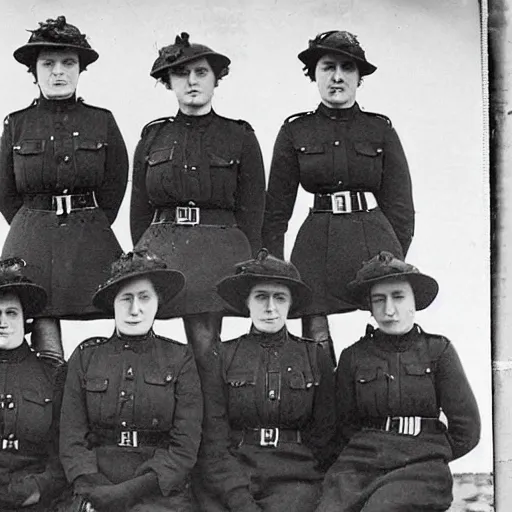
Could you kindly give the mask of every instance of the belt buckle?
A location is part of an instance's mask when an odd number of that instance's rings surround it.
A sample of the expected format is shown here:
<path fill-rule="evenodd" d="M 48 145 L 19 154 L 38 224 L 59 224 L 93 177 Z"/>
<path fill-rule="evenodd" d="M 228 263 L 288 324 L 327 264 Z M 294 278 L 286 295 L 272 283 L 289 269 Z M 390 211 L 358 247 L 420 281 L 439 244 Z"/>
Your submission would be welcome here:
<path fill-rule="evenodd" d="M 120 434 L 120 439 L 118 445 L 118 446 L 125 447 L 138 447 L 138 435 L 137 431 L 121 431 Z"/>
<path fill-rule="evenodd" d="M 199 207 L 183 206 L 177 206 L 176 209 L 176 224 L 183 225 L 195 225 L 199 224 L 199 220 L 200 216 Z"/>
<path fill-rule="evenodd" d="M 1 449 L 4 450 L 9 450 L 18 451 L 19 449 L 19 440 L 13 437 L 11 438 L 9 437 L 5 438 L 5 436 L 2 440 Z"/>
<path fill-rule="evenodd" d="M 53 200 L 56 206 L 56 214 L 58 216 L 70 213 L 72 210 L 71 199 L 71 195 L 54 195 Z"/>
<path fill-rule="evenodd" d="M 270 446 L 277 447 L 279 439 L 279 428 L 260 428 L 260 446 Z"/>
<path fill-rule="evenodd" d="M 352 213 L 351 195 L 350 191 L 344 191 L 331 194 L 331 198 L 332 210 L 333 214 L 348 213 Z"/>
<path fill-rule="evenodd" d="M 398 426 L 397 433 L 403 435 L 418 436 L 421 432 L 421 416 L 408 416 L 406 417 L 396 417 L 391 419 L 397 421 L 398 419 Z M 386 422 L 386 428 L 388 425 L 388 420 L 391 425 L 391 420 L 389 416 Z M 385 429 L 388 430 L 388 428 Z"/>

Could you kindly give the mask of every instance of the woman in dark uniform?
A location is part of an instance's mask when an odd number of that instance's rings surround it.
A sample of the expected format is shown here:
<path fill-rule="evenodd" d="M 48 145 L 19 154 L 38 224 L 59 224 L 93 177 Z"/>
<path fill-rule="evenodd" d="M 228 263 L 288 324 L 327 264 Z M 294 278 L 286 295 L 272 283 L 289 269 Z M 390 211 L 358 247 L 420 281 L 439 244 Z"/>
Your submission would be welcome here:
<path fill-rule="evenodd" d="M 382 115 L 362 111 L 356 101 L 356 92 L 364 77 L 374 72 L 377 68 L 367 61 L 364 52 L 355 36 L 346 31 L 331 31 L 319 34 L 299 56 L 308 77 L 317 84 L 322 101 L 316 111 L 293 115 L 287 118 L 277 137 L 272 160 L 263 228 L 263 244 L 276 256 L 283 257 L 284 237 L 294 206 L 299 184 L 314 195 L 312 207 L 297 236 L 291 257 L 305 281 L 313 290 L 313 301 L 303 316 L 303 335 L 330 346 L 333 363 L 335 356 L 327 316 L 356 309 L 347 293 L 347 285 L 362 262 L 383 249 L 404 257 L 412 240 L 414 225 L 414 213 L 409 170 L 400 141 L 388 118 Z"/>
<path fill-rule="evenodd" d="M 110 338 L 92 338 L 81 343 L 71 356 L 63 401 L 60 446 L 60 455 L 68 480 L 73 484 L 77 499 L 89 502 L 96 511 L 183 512 L 191 510 L 188 495 L 187 476 L 195 463 L 200 440 L 203 405 L 198 375 L 191 349 L 187 346 L 155 334 L 152 329 L 154 318 L 168 318 L 169 302 L 184 286 L 184 278 L 180 272 L 168 269 L 161 259 L 145 251 L 125 254 L 112 265 L 112 275 L 93 297 L 94 305 L 115 316 L 115 331 Z"/>
<path fill-rule="evenodd" d="M 23 510 L 38 512 L 54 511 L 52 503 L 66 487 L 66 480 L 58 456 L 58 426 L 65 373 L 65 365 L 56 365 L 32 351 L 25 339 L 25 322 L 44 309 L 46 301 L 46 291 L 23 276 L 24 259 L 13 258 L 0 262 L 0 509 L 4 512 Z"/>
<path fill-rule="evenodd" d="M 38 314 L 34 321 L 32 337 L 34 347 L 46 355 L 59 359 L 63 358 L 59 319 L 81 319 L 100 318 L 106 316 L 92 305 L 91 299 L 98 283 L 106 279 L 109 266 L 122 251 L 110 227 L 117 215 L 126 188 L 128 163 L 125 145 L 111 111 L 85 104 L 75 93 L 79 76 L 98 56 L 77 28 L 67 23 L 63 15 L 54 20 L 50 18 L 31 33 L 28 43 L 14 51 L 15 59 L 28 67 L 28 71 L 33 74 L 41 94 L 30 106 L 7 116 L 0 145 L 0 211 L 11 226 L 2 253 L 3 258 L 21 254 L 27 262 L 27 275 L 47 290 L 49 298 L 46 308 Z"/>
<path fill-rule="evenodd" d="M 448 463 L 466 454 L 478 444 L 480 433 L 480 419 L 476 401 L 454 346 L 445 337 L 427 333 L 414 323 L 416 310 L 427 308 L 437 295 L 438 285 L 434 279 L 419 272 L 416 268 L 386 252 L 382 252 L 363 265 L 351 285 L 356 303 L 363 309 L 369 309 L 378 325 L 377 331 L 368 326 L 365 336 L 342 352 L 336 374 L 337 410 L 341 453 L 326 475 L 322 501 L 316 512 L 391 512 L 448 510 L 452 500 L 452 478 Z M 439 420 L 441 411 L 447 420 L 447 425 Z"/>
<path fill-rule="evenodd" d="M 275 258 L 262 248 L 256 259 L 238 264 L 235 273 L 218 284 L 219 295 L 243 315 L 252 317 L 250 333 L 222 344 L 211 352 L 204 379 L 205 418 L 199 467 L 204 484 L 210 493 L 209 499 L 202 495 L 202 509 L 206 511 L 276 511 L 310 512 L 315 509 L 324 473 L 329 442 L 334 430 L 334 382 L 329 357 L 317 343 L 294 336 L 286 328 L 287 313 L 298 314 L 311 300 L 311 291 L 301 280 L 296 268 L 291 264 Z"/>
<path fill-rule="evenodd" d="M 175 93 L 180 108 L 176 116 L 153 121 L 145 127 L 135 153 L 131 213 L 132 242 L 139 248 L 146 247 L 163 257 L 170 267 L 183 271 L 187 280 L 187 286 L 174 303 L 173 317 L 183 317 L 187 338 L 193 347 L 196 357 L 200 357 L 212 343 L 219 340 L 222 316 L 235 313 L 216 294 L 215 283 L 230 273 L 234 264 L 250 257 L 261 247 L 261 226 L 263 214 L 265 179 L 260 147 L 249 123 L 221 117 L 212 110 L 212 97 L 219 80 L 228 74 L 229 59 L 201 44 L 190 43 L 188 34 L 182 33 L 173 44 L 161 49 L 150 74 Z"/>

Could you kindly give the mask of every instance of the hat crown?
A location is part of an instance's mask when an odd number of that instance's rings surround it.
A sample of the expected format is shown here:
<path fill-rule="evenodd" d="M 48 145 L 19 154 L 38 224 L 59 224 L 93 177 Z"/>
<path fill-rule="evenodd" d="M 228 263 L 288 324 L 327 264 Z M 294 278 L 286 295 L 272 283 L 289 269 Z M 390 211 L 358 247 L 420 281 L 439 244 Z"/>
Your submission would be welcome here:
<path fill-rule="evenodd" d="M 46 22 L 39 22 L 39 28 L 28 31 L 32 33 L 27 44 L 36 43 L 49 43 L 75 46 L 86 49 L 91 49 L 91 45 L 87 42 L 86 35 L 81 33 L 79 29 L 75 26 L 67 23 L 65 16 L 58 16 L 57 19 L 47 19 Z"/>
<path fill-rule="evenodd" d="M 301 280 L 300 275 L 296 267 L 290 262 L 286 262 L 270 255 L 268 250 L 264 248 L 258 252 L 257 258 L 236 264 L 236 275 L 254 275 L 263 277 L 276 277 L 292 279 L 299 281 Z"/>
<path fill-rule="evenodd" d="M 420 273 L 418 269 L 412 265 L 403 261 L 396 257 L 391 252 L 383 251 L 369 260 L 364 262 L 362 268 L 357 273 L 355 283 L 362 283 L 366 281 L 387 276 L 401 275 L 402 274 Z"/>
<path fill-rule="evenodd" d="M 331 48 L 334 50 L 341 50 L 353 55 L 358 58 L 366 61 L 365 53 L 358 40 L 357 36 L 347 31 L 329 31 L 317 35 L 314 39 L 309 41 L 309 48 L 314 49 L 319 47 L 324 49 L 327 48 Z"/>
<path fill-rule="evenodd" d="M 23 283 L 30 283 L 30 280 L 23 276 L 22 271 L 26 266 L 26 262 L 22 258 L 15 257 L 0 261 L 0 286 L 12 284 Z"/>
<path fill-rule="evenodd" d="M 122 254 L 119 259 L 113 262 L 111 266 L 111 277 L 107 282 L 115 280 L 133 273 L 148 272 L 161 269 L 167 269 L 166 263 L 158 256 L 147 250 L 143 249 Z"/>

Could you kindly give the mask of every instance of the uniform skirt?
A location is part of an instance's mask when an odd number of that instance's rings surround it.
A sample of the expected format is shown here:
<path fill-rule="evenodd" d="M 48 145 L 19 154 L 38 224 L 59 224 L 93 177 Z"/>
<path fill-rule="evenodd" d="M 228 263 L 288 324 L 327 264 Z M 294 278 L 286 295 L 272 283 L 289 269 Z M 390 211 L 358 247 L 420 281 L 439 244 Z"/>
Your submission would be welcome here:
<path fill-rule="evenodd" d="M 239 316 L 240 314 L 223 301 L 216 292 L 216 284 L 223 278 L 234 274 L 235 264 L 251 258 L 251 248 L 246 236 L 238 227 L 225 225 L 205 225 L 185 226 L 177 225 L 173 222 L 160 222 L 151 224 L 137 244 L 136 249 L 146 248 L 163 258 L 170 268 L 181 271 L 186 276 L 186 286 L 173 301 L 172 317 L 182 317 L 188 315 L 210 312 L 217 312 L 224 315 Z"/>
<path fill-rule="evenodd" d="M 106 314 L 92 306 L 92 297 L 99 285 L 105 282 L 110 275 L 110 264 L 119 257 L 122 251 L 103 211 L 99 208 L 76 210 L 65 216 L 57 216 L 54 211 L 30 209 L 24 206 L 14 216 L 2 253 L 2 258 L 21 257 L 27 262 L 26 277 L 45 288 L 48 295 L 47 308 L 36 316 L 43 317 L 47 316 L 74 320 L 109 318 Z"/>
<path fill-rule="evenodd" d="M 346 214 L 316 213 L 311 212 L 302 225 L 297 236 L 290 260 L 297 266 L 303 280 L 313 291 L 313 302 L 303 314 L 308 315 L 340 313 L 356 309 L 347 292 L 347 285 L 354 279 L 363 262 L 371 258 L 381 251 L 389 251 L 399 258 L 403 258 L 402 248 L 391 225 L 380 209 L 376 209 L 369 212 L 359 212 Z"/>

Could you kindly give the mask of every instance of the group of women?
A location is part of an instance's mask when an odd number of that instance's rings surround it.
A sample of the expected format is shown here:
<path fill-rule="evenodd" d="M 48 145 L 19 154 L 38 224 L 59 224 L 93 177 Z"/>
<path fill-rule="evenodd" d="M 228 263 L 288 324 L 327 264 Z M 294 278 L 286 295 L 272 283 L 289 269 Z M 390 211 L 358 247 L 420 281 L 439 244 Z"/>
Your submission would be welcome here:
<path fill-rule="evenodd" d="M 112 112 L 86 104 L 75 95 L 80 74 L 99 57 L 80 30 L 62 16 L 42 23 L 13 55 L 33 76 L 42 94 L 29 107 L 6 116 L 0 147 L 0 210 L 10 225 L 0 264 L 0 429 L 1 510 L 178 511 L 349 511 L 446 510 L 451 502 L 450 461 L 467 453 L 478 443 L 480 425 L 477 405 L 453 345 L 444 337 L 426 333 L 414 322 L 416 310 L 429 306 L 437 294 L 437 282 L 404 261 L 415 227 L 410 175 L 403 149 L 388 117 L 360 110 L 356 100 L 357 87 L 374 71 L 356 37 L 345 30 L 318 34 L 299 55 L 306 75 L 317 84 L 321 102 L 316 110 L 286 118 L 275 143 L 267 191 L 261 149 L 249 122 L 222 117 L 211 108 L 215 88 L 229 72 L 230 59 L 180 33 L 172 44 L 161 49 L 149 74 L 176 94 L 178 115 L 155 120 L 144 127 L 134 155 L 130 215 L 133 251 L 123 254 L 111 228 L 125 193 L 129 157 Z M 370 310 L 378 326 L 342 353 L 337 366 L 327 315 L 359 309 Z M 59 320 L 115 317 L 114 334 L 85 340 L 64 363 Z M 300 185 L 315 197 L 297 238 L 289 262 L 284 262 L 284 237 Z M 183 318 L 188 345 L 156 335 L 152 328 L 155 319 Z M 220 343 L 223 316 L 249 316 L 252 324 L 247 335 Z M 302 318 L 303 337 L 294 336 L 286 328 L 286 318 Z"/>

